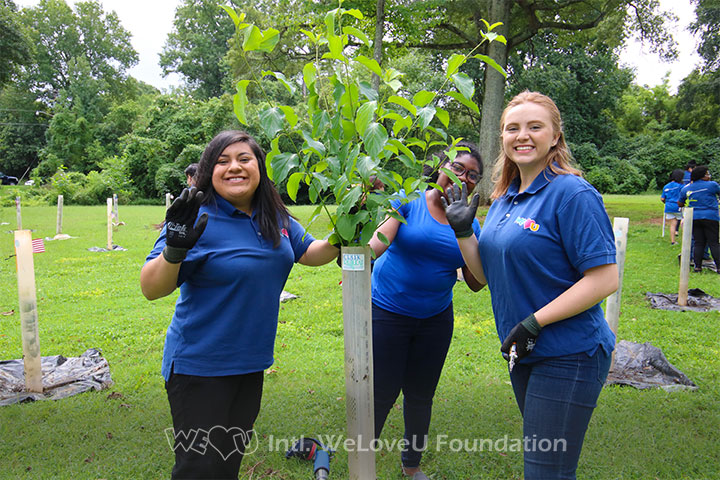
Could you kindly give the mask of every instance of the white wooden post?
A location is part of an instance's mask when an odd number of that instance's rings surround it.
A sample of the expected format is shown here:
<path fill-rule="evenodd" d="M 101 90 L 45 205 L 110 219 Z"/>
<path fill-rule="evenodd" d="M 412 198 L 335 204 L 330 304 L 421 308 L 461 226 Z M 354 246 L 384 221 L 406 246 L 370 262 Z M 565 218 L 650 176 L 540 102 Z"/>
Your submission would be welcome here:
<path fill-rule="evenodd" d="M 107 249 L 112 251 L 113 222 L 112 221 L 112 198 L 107 198 Z"/>
<path fill-rule="evenodd" d="M 64 199 L 63 195 L 58 195 L 57 206 L 57 216 L 56 231 L 56 235 L 60 235 L 62 232 L 63 210 Z"/>
<path fill-rule="evenodd" d="M 617 290 L 607 298 L 606 305 L 606 320 L 617 339 L 621 302 L 622 288 L 624 272 L 624 268 L 627 246 L 627 238 L 629 226 L 629 219 L 622 217 L 615 217 L 613 223 L 613 228 L 615 236 L 616 256 L 619 278 Z M 614 352 L 613 350 L 612 363 L 614 363 Z"/>
<path fill-rule="evenodd" d="M 18 279 L 18 291 L 25 379 L 26 389 L 31 392 L 43 392 L 42 377 L 36 292 L 31 234 L 30 230 L 19 230 L 14 232 L 16 259 Z"/>
<path fill-rule="evenodd" d="M 118 224 L 120 223 L 119 218 L 118 202 L 118 198 L 117 194 L 113 194 L 113 199 L 114 215 L 115 223 Z"/>
<path fill-rule="evenodd" d="M 681 259 L 680 266 L 680 272 L 678 296 L 678 305 L 683 306 L 687 306 L 690 262 L 690 255 L 692 238 L 693 208 L 683 208 L 684 225 L 682 233 Z"/>
<path fill-rule="evenodd" d="M 661 237 L 664 237 L 665 233 L 665 226 L 666 222 L 665 213 L 663 210 L 662 219 L 662 233 Z"/>
<path fill-rule="evenodd" d="M 170 193 L 166 193 L 165 198 L 166 210 L 170 208 L 171 204 L 171 195 Z"/>
<path fill-rule="evenodd" d="M 351 480 L 375 480 L 375 453 L 370 447 L 374 437 L 374 412 L 372 342 L 370 246 L 363 247 L 342 247 L 344 341 L 345 353 L 346 411 L 348 435 L 347 439 L 354 443 L 352 448 L 348 448 L 348 464 Z"/>
<path fill-rule="evenodd" d="M 15 199 L 16 207 L 17 229 L 18 230 L 22 230 L 21 208 L 21 198 L 17 195 Z"/>

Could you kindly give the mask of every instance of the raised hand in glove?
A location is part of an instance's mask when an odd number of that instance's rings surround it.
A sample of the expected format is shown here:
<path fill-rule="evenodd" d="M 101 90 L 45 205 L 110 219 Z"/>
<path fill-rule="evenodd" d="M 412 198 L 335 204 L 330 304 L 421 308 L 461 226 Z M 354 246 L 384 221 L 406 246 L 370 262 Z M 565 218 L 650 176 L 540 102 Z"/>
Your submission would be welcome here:
<path fill-rule="evenodd" d="M 514 327 L 504 341 L 500 349 L 505 359 L 510 360 L 509 354 L 513 344 L 516 344 L 516 351 L 518 360 L 530 354 L 534 348 L 541 329 L 542 328 L 537 321 L 533 313 Z"/>
<path fill-rule="evenodd" d="M 162 253 L 166 261 L 170 263 L 180 263 L 185 259 L 188 250 L 194 246 L 206 227 L 208 219 L 207 213 L 202 214 L 196 224 L 198 211 L 204 196 L 203 192 L 199 191 L 194 187 L 184 189 L 180 196 L 171 204 L 166 213 L 166 245 Z"/>
<path fill-rule="evenodd" d="M 463 181 L 461 190 L 455 183 L 451 185 L 446 193 L 448 200 L 441 196 L 441 202 L 444 208 L 448 222 L 453 229 L 457 238 L 464 238 L 472 236 L 474 232 L 472 225 L 475 218 L 478 207 L 479 199 L 479 195 L 475 193 L 469 205 L 467 199 L 467 186 Z"/>

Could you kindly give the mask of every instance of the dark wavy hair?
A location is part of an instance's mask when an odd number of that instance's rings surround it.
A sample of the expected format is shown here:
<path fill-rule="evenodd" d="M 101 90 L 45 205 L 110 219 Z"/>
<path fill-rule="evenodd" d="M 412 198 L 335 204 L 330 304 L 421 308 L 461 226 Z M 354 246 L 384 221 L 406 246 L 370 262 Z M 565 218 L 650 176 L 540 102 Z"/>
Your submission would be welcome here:
<path fill-rule="evenodd" d="M 684 171 L 681 169 L 674 169 L 671 173 L 670 177 L 670 181 L 673 181 L 681 184 L 684 176 Z"/>
<path fill-rule="evenodd" d="M 704 165 L 702 165 L 694 168 L 691 173 L 691 181 L 694 182 L 700 180 L 705 176 L 708 171 L 708 167 Z"/>
<path fill-rule="evenodd" d="M 212 174 L 219 157 L 228 146 L 237 143 L 246 143 L 250 148 L 257 159 L 260 176 L 259 184 L 254 194 L 251 205 L 258 221 L 261 233 L 266 239 L 271 239 L 275 247 L 279 246 L 281 238 L 279 220 L 286 229 L 289 225 L 290 214 L 283 202 L 272 181 L 268 176 L 264 152 L 254 138 L 244 131 L 230 130 L 218 133 L 208 144 L 201 157 L 195 177 L 196 187 L 205 194 L 204 204 L 215 204 L 215 191 L 212 184 Z"/>
<path fill-rule="evenodd" d="M 469 155 L 475 159 L 478 166 L 481 179 L 483 174 L 483 166 L 481 156 L 478 147 L 473 143 L 466 141 L 461 141 L 457 143 L 456 147 L 465 147 L 457 151 L 457 156 L 465 154 Z M 447 154 L 450 149 L 449 147 L 438 155 L 440 161 L 437 167 L 434 168 L 430 165 L 426 164 L 423 167 L 423 176 L 427 177 L 429 183 L 437 183 L 438 178 L 440 173 L 439 169 L 449 161 Z M 433 188 L 429 186 L 428 189 Z"/>

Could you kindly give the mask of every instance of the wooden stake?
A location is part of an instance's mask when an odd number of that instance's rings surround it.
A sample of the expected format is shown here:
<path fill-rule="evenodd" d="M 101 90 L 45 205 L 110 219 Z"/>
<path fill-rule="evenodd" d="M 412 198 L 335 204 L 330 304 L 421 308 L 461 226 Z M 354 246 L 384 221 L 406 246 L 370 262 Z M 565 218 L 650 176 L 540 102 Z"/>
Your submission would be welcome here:
<path fill-rule="evenodd" d="M 18 277 L 18 291 L 25 379 L 27 392 L 43 392 L 39 338 L 37 305 L 31 233 L 29 230 L 19 230 L 14 232 L 17 271 Z"/>
<path fill-rule="evenodd" d="M 348 440 L 355 443 L 348 450 L 348 464 L 351 480 L 375 480 L 375 453 L 370 447 L 374 438 L 374 413 L 372 339 L 370 252 L 370 246 L 364 247 L 342 247 L 343 278 L 342 282 L 343 292 L 344 341 L 345 349 L 346 418 L 348 433 Z"/>
<path fill-rule="evenodd" d="M 166 193 L 165 198 L 166 210 L 170 208 L 171 204 L 171 195 L 170 193 Z"/>
<path fill-rule="evenodd" d="M 678 293 L 678 305 L 683 306 L 687 306 L 689 277 L 690 271 L 690 256 L 692 237 L 693 213 L 693 208 L 683 208 L 683 215 L 684 225 L 682 235 L 681 257 L 680 268 L 679 288 Z"/>
<path fill-rule="evenodd" d="M 665 233 L 665 226 L 666 222 L 665 213 L 664 210 L 662 216 L 663 216 L 662 221 L 662 233 L 661 237 L 665 238 L 664 237 Z"/>
<path fill-rule="evenodd" d="M 107 198 L 107 249 L 112 250 L 113 223 L 112 220 L 112 198 Z"/>
<path fill-rule="evenodd" d="M 118 202 L 118 198 L 117 194 L 113 194 L 113 201 L 114 215 L 115 223 L 119 225 L 120 224 L 119 217 Z"/>
<path fill-rule="evenodd" d="M 64 199 L 63 195 L 58 195 L 57 206 L 57 218 L 56 231 L 56 235 L 60 235 L 62 232 L 63 210 L 63 205 Z"/>
<path fill-rule="evenodd" d="M 15 199 L 16 206 L 17 226 L 17 230 L 22 230 L 21 208 L 21 198 L 17 195 Z"/>
<path fill-rule="evenodd" d="M 606 299 L 606 320 L 617 339 L 621 301 L 622 287 L 624 272 L 624 268 L 627 246 L 627 237 L 629 225 L 629 219 L 622 217 L 615 217 L 613 223 L 613 228 L 615 236 L 616 254 L 619 278 L 618 289 Z M 614 362 L 614 351 L 613 351 L 611 367 Z"/>

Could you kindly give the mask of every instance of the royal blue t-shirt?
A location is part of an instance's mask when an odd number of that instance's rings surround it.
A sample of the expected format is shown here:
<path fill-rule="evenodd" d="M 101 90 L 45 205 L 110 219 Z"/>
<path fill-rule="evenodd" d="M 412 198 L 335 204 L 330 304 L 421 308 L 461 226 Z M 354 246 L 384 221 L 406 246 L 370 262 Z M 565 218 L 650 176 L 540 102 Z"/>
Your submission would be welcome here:
<path fill-rule="evenodd" d="M 680 194 L 680 200 L 684 203 L 686 207 L 691 207 L 694 209 L 693 214 L 693 219 L 703 219 L 720 221 L 720 216 L 718 210 L 718 197 L 720 194 L 720 186 L 717 182 L 713 181 L 698 180 L 683 187 Z"/>
<path fill-rule="evenodd" d="M 399 207 L 398 212 L 405 218 L 407 223 L 401 223 L 394 239 L 388 248 L 375 262 L 372 277 L 372 300 L 374 304 L 391 312 L 416 318 L 428 318 L 444 311 L 452 302 L 452 290 L 457 280 L 457 269 L 465 265 L 454 232 L 450 226 L 439 222 L 432 217 L 428 209 L 425 194 L 420 192 L 421 197 L 402 205 L 399 201 L 393 202 L 393 207 Z M 472 224 L 476 237 L 480 232 L 479 223 L 476 218 Z"/>
<path fill-rule="evenodd" d="M 574 175 L 555 175 L 546 168 L 523 193 L 518 193 L 519 178 L 511 184 L 506 194 L 495 201 L 490 208 L 479 239 L 478 246 L 484 271 L 492 297 L 492 305 L 499 337 L 502 342 L 515 325 L 553 300 L 582 278 L 584 271 L 602 265 L 616 263 L 614 234 L 600 195 L 586 180 Z M 535 349 L 524 361 L 531 362 L 535 359 L 586 352 L 592 355 L 600 345 L 608 353 L 614 349 L 615 337 L 604 318 L 603 312 L 599 303 L 580 314 L 545 326 L 539 335 Z"/>
<path fill-rule="evenodd" d="M 679 213 L 680 209 L 678 202 L 683 185 L 677 182 L 673 181 L 664 186 L 662 190 L 661 199 L 664 199 L 665 203 L 664 210 L 665 213 Z"/>
<path fill-rule="evenodd" d="M 278 317 L 280 296 L 293 264 L 299 260 L 314 239 L 298 222 L 291 218 L 288 228 L 282 228 L 281 244 L 275 249 L 271 240 L 262 237 L 255 213 L 250 217 L 216 194 L 217 206 L 205 205 L 200 208 L 199 215 L 205 212 L 209 214 L 207 227 L 180 267 L 178 282 L 180 293 L 172 320 L 166 336 L 161 374 L 168 380 L 171 372 L 200 376 L 222 376 L 251 373 L 264 370 L 272 364 Z M 166 242 L 166 231 L 164 228 L 146 262 L 161 254 Z"/>
<path fill-rule="evenodd" d="M 682 184 L 685 185 L 689 184 L 691 181 L 691 172 L 686 170 L 685 170 L 683 174 L 683 177 Z"/>

